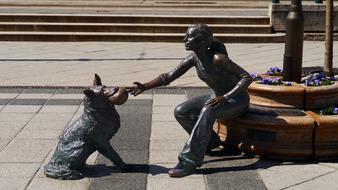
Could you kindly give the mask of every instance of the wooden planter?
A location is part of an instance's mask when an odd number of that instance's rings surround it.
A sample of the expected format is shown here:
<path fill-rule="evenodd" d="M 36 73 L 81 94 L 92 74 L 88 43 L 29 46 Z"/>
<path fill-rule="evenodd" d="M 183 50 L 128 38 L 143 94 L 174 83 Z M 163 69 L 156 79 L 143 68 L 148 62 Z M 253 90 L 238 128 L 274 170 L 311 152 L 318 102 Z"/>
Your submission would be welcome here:
<path fill-rule="evenodd" d="M 315 119 L 317 126 L 316 125 L 314 146 L 315 148 L 315 158 L 321 160 L 331 160 L 335 159 L 335 161 L 338 157 L 338 115 L 319 115 L 311 111 L 308 111 L 307 114 Z"/>
<path fill-rule="evenodd" d="M 234 148 L 237 148 L 245 152 L 251 152 L 259 155 L 265 158 L 285 160 L 302 160 L 307 159 L 313 156 L 313 141 L 312 136 L 315 125 L 315 121 L 304 112 L 298 109 L 269 109 L 261 107 L 251 107 L 245 115 L 231 120 L 223 120 L 222 122 L 227 128 L 227 133 L 226 144 Z"/>
<path fill-rule="evenodd" d="M 338 83 L 337 81 L 332 85 L 325 86 L 311 87 L 305 87 L 305 110 L 310 110 L 319 109 L 336 104 L 338 104 Z"/>
<path fill-rule="evenodd" d="M 303 109 L 304 105 L 303 100 L 305 90 L 303 85 L 300 85 L 296 83 L 292 83 L 292 86 L 277 86 L 260 84 L 256 82 L 254 82 L 249 86 L 248 91 L 250 95 L 250 102 L 252 105 L 268 107 L 277 108 L 294 108 Z"/>

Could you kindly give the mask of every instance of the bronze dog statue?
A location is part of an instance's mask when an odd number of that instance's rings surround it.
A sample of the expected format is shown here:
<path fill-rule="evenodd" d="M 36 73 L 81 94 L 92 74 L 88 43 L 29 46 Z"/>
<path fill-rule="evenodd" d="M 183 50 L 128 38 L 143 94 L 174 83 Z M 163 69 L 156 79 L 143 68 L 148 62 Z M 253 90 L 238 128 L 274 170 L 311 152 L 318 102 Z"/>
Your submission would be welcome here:
<path fill-rule="evenodd" d="M 124 103 L 128 98 L 128 92 L 122 87 L 118 87 L 108 88 L 102 84 L 99 76 L 95 74 L 94 86 L 88 89 L 83 92 L 86 96 L 84 100 L 84 113 L 74 122 L 66 127 L 61 135 L 56 149 L 49 163 L 44 168 L 45 175 L 52 178 L 67 180 L 83 178 L 83 170 L 87 159 L 93 152 L 97 151 L 109 159 L 118 167 L 123 170 L 129 170 L 130 166 L 126 164 L 109 143 L 110 140 L 118 130 L 120 126 L 120 117 L 114 106 L 115 104 L 120 105 Z"/>

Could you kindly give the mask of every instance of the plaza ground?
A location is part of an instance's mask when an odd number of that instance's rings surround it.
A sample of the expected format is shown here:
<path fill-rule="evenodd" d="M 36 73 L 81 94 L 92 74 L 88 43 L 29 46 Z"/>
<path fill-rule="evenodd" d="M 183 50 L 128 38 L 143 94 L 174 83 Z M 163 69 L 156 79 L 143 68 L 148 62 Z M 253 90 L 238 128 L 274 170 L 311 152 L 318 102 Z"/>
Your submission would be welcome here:
<path fill-rule="evenodd" d="M 0 42 L 0 190 L 16 189 L 20 190 L 53 189 L 170 189 L 206 189 L 210 190 L 225 189 L 337 189 L 338 166 L 337 162 L 284 162 L 260 159 L 251 155 L 242 154 L 232 150 L 215 151 L 212 155 L 206 156 L 204 166 L 197 170 L 197 174 L 181 179 L 168 178 L 167 170 L 176 164 L 177 156 L 188 136 L 175 120 L 173 116 L 173 110 L 176 105 L 191 97 L 210 92 L 198 78 L 194 68 L 166 88 L 152 90 L 135 98 L 131 96 L 126 104 L 118 107 L 123 126 L 111 142 L 116 149 L 127 162 L 133 164 L 134 168 L 131 172 L 121 173 L 106 159 L 97 153 L 93 154 L 87 162 L 91 167 L 88 174 L 84 179 L 75 181 L 62 181 L 46 178 L 42 172 L 42 168 L 49 160 L 55 148 L 59 134 L 66 125 L 78 117 L 83 111 L 81 90 L 92 84 L 94 73 L 98 73 L 105 85 L 130 85 L 135 81 L 146 82 L 163 72 L 167 72 L 174 68 L 189 52 L 185 51 L 182 43 L 121 43 L 73 42 L 69 43 L 45 42 Z M 282 66 L 283 60 L 284 44 L 226 44 L 230 58 L 250 72 L 262 73 L 272 66 Z M 322 66 L 324 58 L 324 42 L 312 42 L 304 41 L 303 66 Z M 334 51 L 334 66 L 337 67 L 338 48 L 335 42 Z"/>

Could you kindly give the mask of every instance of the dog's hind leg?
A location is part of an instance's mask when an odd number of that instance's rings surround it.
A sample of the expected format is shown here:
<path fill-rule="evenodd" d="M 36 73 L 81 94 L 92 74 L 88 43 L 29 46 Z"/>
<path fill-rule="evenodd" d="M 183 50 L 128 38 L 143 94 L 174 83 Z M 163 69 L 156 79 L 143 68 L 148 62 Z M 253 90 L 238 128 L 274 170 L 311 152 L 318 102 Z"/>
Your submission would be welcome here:
<path fill-rule="evenodd" d="M 74 170 L 71 170 L 67 167 L 65 167 L 53 165 L 49 163 L 44 168 L 44 174 L 48 177 L 57 179 L 68 180 L 72 180 L 81 179 L 84 177 L 82 173 L 78 171 Z"/>

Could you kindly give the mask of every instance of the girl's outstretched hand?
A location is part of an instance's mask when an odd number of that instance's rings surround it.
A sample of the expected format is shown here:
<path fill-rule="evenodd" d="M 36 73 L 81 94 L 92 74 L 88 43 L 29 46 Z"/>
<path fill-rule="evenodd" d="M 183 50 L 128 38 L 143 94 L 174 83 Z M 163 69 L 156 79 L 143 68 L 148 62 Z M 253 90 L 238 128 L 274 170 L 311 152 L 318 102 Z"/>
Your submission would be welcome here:
<path fill-rule="evenodd" d="M 146 90 L 144 85 L 139 82 L 135 82 L 133 83 L 134 85 L 129 87 L 125 87 L 125 88 L 127 91 L 128 92 L 133 95 L 136 96 L 140 94 Z"/>

